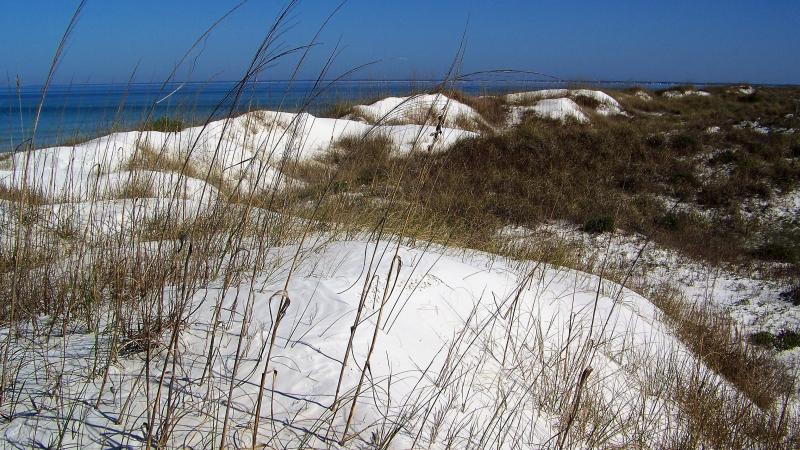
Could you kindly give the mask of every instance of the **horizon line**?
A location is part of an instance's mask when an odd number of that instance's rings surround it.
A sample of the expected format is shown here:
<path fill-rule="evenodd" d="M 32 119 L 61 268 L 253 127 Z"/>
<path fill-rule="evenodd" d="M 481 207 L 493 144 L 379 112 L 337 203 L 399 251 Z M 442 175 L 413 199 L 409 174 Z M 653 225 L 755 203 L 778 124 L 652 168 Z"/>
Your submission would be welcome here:
<path fill-rule="evenodd" d="M 602 84 L 687 85 L 712 86 L 741 85 L 749 85 L 767 87 L 787 87 L 800 86 L 800 83 L 757 83 L 746 81 L 734 81 L 730 82 L 714 81 L 636 80 L 560 79 L 556 80 L 528 79 L 508 79 L 504 80 L 492 79 L 466 79 L 464 80 L 452 80 L 453 83 L 478 83 L 482 82 L 507 83 L 525 83 L 562 84 L 576 83 L 595 84 Z M 433 79 L 389 78 L 385 79 L 371 78 L 342 80 L 332 79 L 282 79 L 249 81 L 248 84 L 263 84 L 296 82 L 345 83 L 441 83 L 447 81 L 442 79 Z M 213 80 L 209 81 L 129 82 L 85 82 L 51 83 L 50 86 L 117 86 L 193 84 L 228 84 L 241 82 L 239 80 Z M 21 84 L 20 88 L 30 88 L 43 87 L 44 83 L 36 83 L 27 85 Z M 7 88 L 14 85 L 10 81 L 6 83 Z"/>

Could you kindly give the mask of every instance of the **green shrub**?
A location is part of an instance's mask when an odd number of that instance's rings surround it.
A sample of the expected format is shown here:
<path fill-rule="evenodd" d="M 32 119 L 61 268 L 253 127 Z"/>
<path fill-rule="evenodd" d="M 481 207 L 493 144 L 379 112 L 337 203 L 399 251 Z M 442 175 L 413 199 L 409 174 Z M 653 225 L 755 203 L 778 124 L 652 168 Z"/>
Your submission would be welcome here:
<path fill-rule="evenodd" d="M 755 333 L 750 336 L 750 341 L 752 344 L 767 348 L 773 348 L 779 351 L 786 351 L 800 346 L 800 332 L 785 329 L 776 334 L 765 331 Z"/>
<path fill-rule="evenodd" d="M 750 342 L 755 345 L 767 348 L 770 348 L 774 347 L 775 341 L 775 336 L 771 333 L 766 331 L 762 331 L 750 335 Z"/>
<path fill-rule="evenodd" d="M 583 225 L 582 230 L 589 233 L 596 233 L 613 232 L 615 228 L 615 222 L 613 217 L 605 215 L 595 216 L 588 219 Z"/>
<path fill-rule="evenodd" d="M 777 350 L 782 351 L 789 350 L 800 346 L 800 333 L 792 330 L 783 330 L 775 337 L 775 341 L 774 345 Z"/>
<path fill-rule="evenodd" d="M 795 306 L 800 306 L 800 285 L 799 285 L 781 293 L 780 298 L 784 301 L 790 303 Z"/>
<path fill-rule="evenodd" d="M 163 116 L 154 121 L 150 122 L 145 126 L 145 130 L 157 131 L 164 132 L 177 132 L 181 131 L 184 127 L 184 123 L 180 120 Z"/>

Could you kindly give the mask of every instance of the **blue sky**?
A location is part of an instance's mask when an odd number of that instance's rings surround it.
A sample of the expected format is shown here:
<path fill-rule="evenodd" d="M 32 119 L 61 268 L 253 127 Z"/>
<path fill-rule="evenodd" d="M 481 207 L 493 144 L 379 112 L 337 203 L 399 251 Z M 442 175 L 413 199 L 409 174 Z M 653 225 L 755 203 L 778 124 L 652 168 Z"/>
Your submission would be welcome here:
<path fill-rule="evenodd" d="M 466 52 L 462 72 L 506 68 L 544 72 L 565 79 L 702 81 L 772 83 L 800 83 L 800 3 L 796 0 L 747 1 L 741 0 L 607 1 L 350 0 L 323 32 L 321 42 L 299 74 L 304 78 L 313 78 L 338 41 L 343 49 L 337 58 L 332 75 L 372 60 L 381 61 L 358 73 L 356 78 L 428 78 L 441 76 L 449 66 L 468 20 Z M 236 2 L 232 0 L 89 0 L 57 73 L 57 82 L 125 82 L 138 64 L 136 81 L 161 81 L 197 37 Z M 0 20 L 0 76 L 13 80 L 18 74 L 26 85 L 43 81 L 54 50 L 78 0 L 15 0 L 3 3 Z M 183 67 L 177 78 L 197 81 L 238 79 L 284 1 L 250 0 L 219 27 L 206 42 L 193 67 Z M 305 44 L 337 2 L 322 0 L 300 1 L 281 40 L 288 46 Z M 262 79 L 285 79 L 294 66 L 287 60 L 264 72 Z"/>

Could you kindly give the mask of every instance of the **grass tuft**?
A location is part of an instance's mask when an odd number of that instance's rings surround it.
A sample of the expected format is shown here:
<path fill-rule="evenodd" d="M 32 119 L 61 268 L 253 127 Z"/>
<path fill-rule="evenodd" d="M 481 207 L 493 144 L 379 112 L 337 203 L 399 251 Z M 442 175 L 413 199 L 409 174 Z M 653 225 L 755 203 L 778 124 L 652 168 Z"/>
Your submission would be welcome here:
<path fill-rule="evenodd" d="M 185 126 L 182 120 L 174 118 L 163 116 L 155 120 L 147 123 L 144 125 L 143 129 L 148 131 L 171 132 L 178 132 L 182 130 Z"/>
<path fill-rule="evenodd" d="M 589 233 L 600 233 L 613 232 L 615 229 L 615 222 L 613 216 L 604 215 L 591 217 L 583 224 L 582 230 Z"/>

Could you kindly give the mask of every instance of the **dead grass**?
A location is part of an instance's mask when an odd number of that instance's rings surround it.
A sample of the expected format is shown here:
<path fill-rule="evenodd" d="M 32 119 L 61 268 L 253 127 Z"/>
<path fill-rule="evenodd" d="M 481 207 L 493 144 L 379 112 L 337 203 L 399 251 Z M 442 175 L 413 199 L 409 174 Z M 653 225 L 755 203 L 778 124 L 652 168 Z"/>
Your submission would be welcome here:
<path fill-rule="evenodd" d="M 21 203 L 23 202 L 28 205 L 43 205 L 49 203 L 50 201 L 47 195 L 40 190 L 28 188 L 21 189 L 15 186 L 10 187 L 4 184 L 0 184 L 0 200 L 3 200 L 15 203 Z"/>
<path fill-rule="evenodd" d="M 184 160 L 167 155 L 157 149 L 146 143 L 139 143 L 135 154 L 123 167 L 124 170 L 133 171 L 142 170 L 183 173 L 187 176 L 195 178 L 200 177 L 199 173 L 189 164 L 186 164 Z"/>
<path fill-rule="evenodd" d="M 155 192 L 150 182 L 140 178 L 133 178 L 108 194 L 109 198 L 120 199 L 126 199 L 149 198 L 155 196 Z"/>
<path fill-rule="evenodd" d="M 178 158 L 156 149 L 146 143 L 139 143 L 136 153 L 121 169 L 133 172 L 139 171 L 170 172 L 181 174 L 186 177 L 202 180 L 223 192 L 229 192 L 232 188 L 231 184 L 225 179 L 220 168 L 213 168 L 210 172 L 200 169 L 183 157 Z"/>
<path fill-rule="evenodd" d="M 318 117 L 331 118 L 341 118 L 348 116 L 353 120 L 361 120 L 368 123 L 374 123 L 381 118 L 370 117 L 353 107 L 360 105 L 369 105 L 386 98 L 389 94 L 385 95 L 372 95 L 359 99 L 351 99 L 335 101 L 317 113 Z"/>
<path fill-rule="evenodd" d="M 709 305 L 691 305 L 684 302 L 674 289 L 664 286 L 653 290 L 647 297 L 663 312 L 669 324 L 673 326 L 681 340 L 712 369 L 721 374 L 759 407 L 766 410 L 775 405 L 778 401 L 794 392 L 795 387 L 793 379 L 783 364 L 777 361 L 773 354 L 751 344 L 746 336 L 742 335 L 729 316 Z"/>
<path fill-rule="evenodd" d="M 722 385 L 709 376 L 695 371 L 675 385 L 675 399 L 681 406 L 682 416 L 688 427 L 688 432 L 678 443 L 678 448 L 729 448 L 736 449 L 759 448 L 796 448 L 800 441 L 797 418 L 787 415 L 785 397 L 781 399 L 781 403 L 769 411 L 765 412 L 753 406 L 749 399 L 736 397 L 726 392 Z"/>

